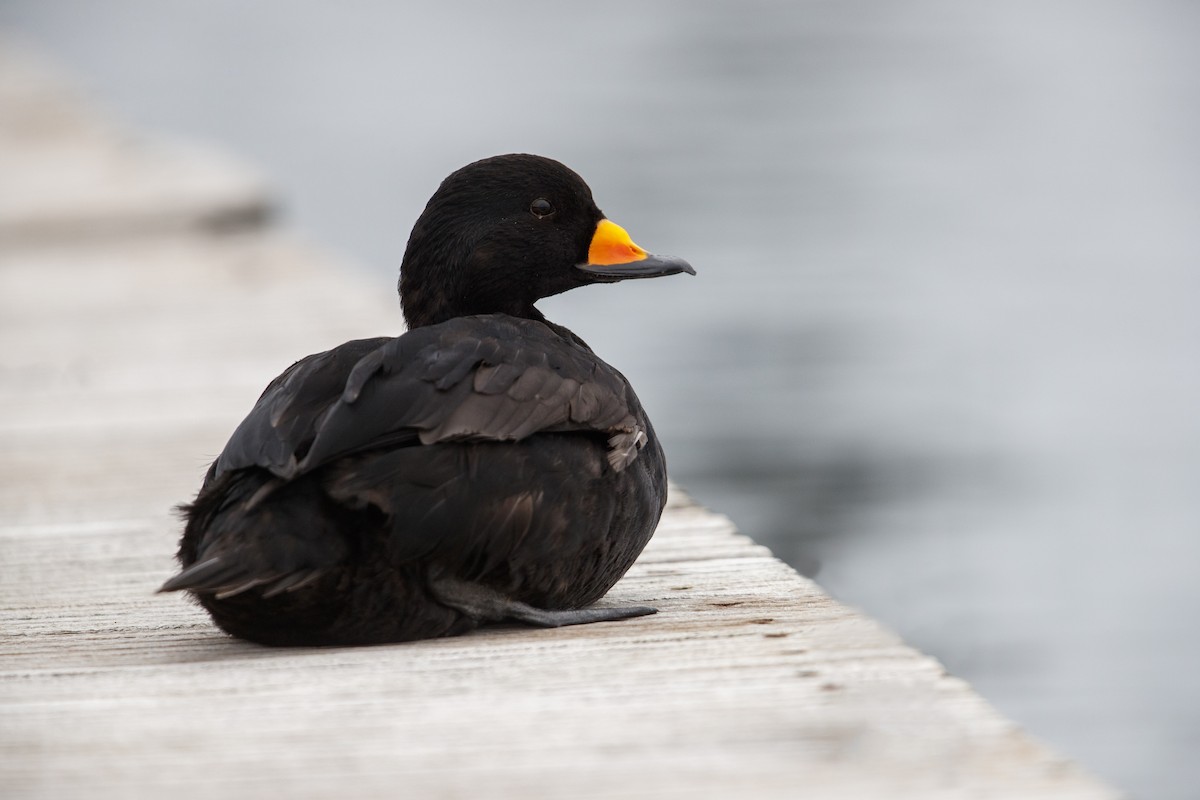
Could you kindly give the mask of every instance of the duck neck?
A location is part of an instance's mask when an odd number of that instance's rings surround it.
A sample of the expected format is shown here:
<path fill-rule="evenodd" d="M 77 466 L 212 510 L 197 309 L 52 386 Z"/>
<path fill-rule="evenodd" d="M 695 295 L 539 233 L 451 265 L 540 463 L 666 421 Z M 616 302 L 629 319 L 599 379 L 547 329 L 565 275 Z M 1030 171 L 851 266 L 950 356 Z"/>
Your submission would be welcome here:
<path fill-rule="evenodd" d="M 408 329 L 437 324 L 458 317 L 486 314 L 499 314 L 545 322 L 545 317 L 531 303 L 515 302 L 510 303 L 472 302 L 470 298 L 448 296 L 444 293 L 421 291 L 415 287 L 402 285 L 401 304 Z"/>
<path fill-rule="evenodd" d="M 563 338 L 590 352 L 591 348 L 579 337 L 567 328 L 550 321 L 536 308 L 531 304 L 514 304 L 509 308 L 500 308 L 492 304 L 485 308 L 474 309 L 468 304 L 457 304 L 450 302 L 443 294 L 412 291 L 410 286 L 410 291 L 402 293 L 402 306 L 406 322 L 409 329 L 442 323 L 454 318 L 482 314 L 502 314 L 541 322 Z"/>

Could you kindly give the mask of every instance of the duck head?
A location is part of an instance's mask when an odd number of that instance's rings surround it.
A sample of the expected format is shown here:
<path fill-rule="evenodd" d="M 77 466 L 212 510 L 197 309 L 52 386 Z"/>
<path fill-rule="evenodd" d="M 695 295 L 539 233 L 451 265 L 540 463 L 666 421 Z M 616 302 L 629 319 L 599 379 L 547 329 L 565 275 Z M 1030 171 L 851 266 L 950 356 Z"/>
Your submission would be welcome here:
<path fill-rule="evenodd" d="M 581 177 L 557 161 L 533 155 L 504 155 L 478 161 L 457 171 L 444 180 L 417 221 L 409 238 L 400 273 L 399 288 L 404 314 L 410 328 L 441 322 L 457 316 L 492 313 L 543 319 L 533 306 L 537 300 L 583 285 L 695 272 L 684 259 L 653 255 L 638 247 L 621 227 L 605 218 Z"/>

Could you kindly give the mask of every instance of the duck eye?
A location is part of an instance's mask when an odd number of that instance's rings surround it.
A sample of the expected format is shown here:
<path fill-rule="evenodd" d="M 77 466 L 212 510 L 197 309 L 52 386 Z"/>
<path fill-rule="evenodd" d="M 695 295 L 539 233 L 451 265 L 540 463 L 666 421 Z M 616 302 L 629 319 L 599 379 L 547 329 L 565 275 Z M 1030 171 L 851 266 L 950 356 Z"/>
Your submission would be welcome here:
<path fill-rule="evenodd" d="M 537 198 L 530 204 L 530 212 L 535 216 L 539 218 L 544 218 L 554 213 L 555 210 L 552 204 L 545 198 Z"/>

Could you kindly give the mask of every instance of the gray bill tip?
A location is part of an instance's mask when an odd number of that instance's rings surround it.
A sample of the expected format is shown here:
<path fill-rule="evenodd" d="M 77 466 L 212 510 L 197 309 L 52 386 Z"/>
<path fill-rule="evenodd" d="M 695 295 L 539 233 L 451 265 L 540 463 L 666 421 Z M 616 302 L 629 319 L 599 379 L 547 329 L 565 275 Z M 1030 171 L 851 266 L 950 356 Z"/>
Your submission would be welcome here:
<path fill-rule="evenodd" d="M 682 273 L 696 275 L 695 269 L 685 260 L 674 256 L 658 255 L 649 255 L 642 259 L 618 264 L 580 264 L 576 268 L 596 278 L 616 280 L 658 277 Z"/>

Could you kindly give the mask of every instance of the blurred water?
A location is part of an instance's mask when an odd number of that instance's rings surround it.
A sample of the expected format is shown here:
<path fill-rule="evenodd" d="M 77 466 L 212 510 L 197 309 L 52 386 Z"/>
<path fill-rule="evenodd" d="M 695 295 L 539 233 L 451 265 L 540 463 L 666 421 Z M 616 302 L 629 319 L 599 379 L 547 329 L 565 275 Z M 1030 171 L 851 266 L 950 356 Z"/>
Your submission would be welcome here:
<path fill-rule="evenodd" d="M 1145 797 L 1191 798 L 1200 782 L 1200 691 L 1197 687 L 1200 531 L 1200 57 L 1200 6 L 1187 0 L 1007 2 L 608 3 L 566 8 L 539 3 L 283 3 L 4 0 L 0 22 L 25 32 L 83 75 L 96 94 L 134 124 L 224 142 L 275 177 L 296 228 L 371 265 L 386 292 L 411 224 L 442 176 L 470 160 L 505 151 L 533 151 L 560 158 L 588 178 L 602 207 L 648 248 L 688 256 L 701 275 L 572 293 L 543 304 L 632 379 L 666 443 L 674 478 L 842 598 L 869 611 L 971 682 L 1005 712 L 1100 774 Z"/>

